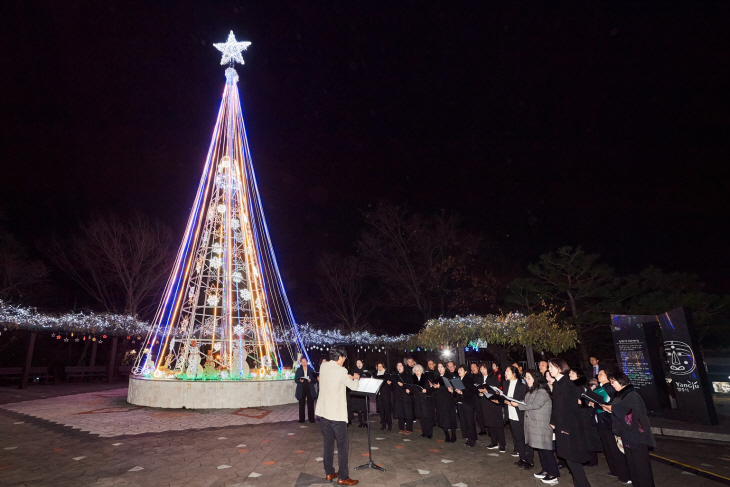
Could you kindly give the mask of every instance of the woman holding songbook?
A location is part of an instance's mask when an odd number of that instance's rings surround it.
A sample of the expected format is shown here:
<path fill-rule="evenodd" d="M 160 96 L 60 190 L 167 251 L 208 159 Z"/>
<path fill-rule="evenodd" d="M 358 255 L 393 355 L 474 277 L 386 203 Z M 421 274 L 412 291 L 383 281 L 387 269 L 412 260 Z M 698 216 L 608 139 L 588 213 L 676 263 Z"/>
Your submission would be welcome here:
<path fill-rule="evenodd" d="M 625 455 L 626 462 L 632 484 L 639 487 L 653 487 L 654 483 L 648 447 L 655 447 L 655 441 L 652 433 L 645 403 L 634 387 L 630 383 L 628 378 L 623 372 L 615 372 L 609 376 L 611 386 L 615 389 L 616 394 L 611 404 L 602 406 L 602 408 L 612 414 L 614 434 L 620 438 Z"/>
<path fill-rule="evenodd" d="M 413 396 L 414 412 L 415 417 L 418 418 L 422 431 L 421 437 L 431 439 L 433 435 L 433 428 L 435 408 L 434 400 L 432 395 L 434 390 L 429 379 L 424 373 L 424 368 L 418 364 L 413 367 L 413 376 L 411 382 L 407 387 L 406 392 Z"/>
<path fill-rule="evenodd" d="M 503 392 L 505 396 L 504 401 L 510 425 L 515 443 L 515 447 L 520 459 L 514 465 L 526 469 L 531 469 L 534 465 L 534 457 L 532 448 L 525 441 L 524 412 L 518 408 L 519 403 L 506 398 L 511 398 L 518 401 L 523 401 L 526 394 L 526 386 L 521 381 L 517 367 L 513 365 L 507 367 L 504 372 L 506 381 L 503 386 Z"/>
<path fill-rule="evenodd" d="M 550 425 L 550 421 L 552 410 L 552 401 L 546 379 L 539 371 L 528 370 L 524 373 L 527 389 L 524 401 L 525 405 L 520 404 L 519 409 L 524 412 L 524 423 L 525 441 L 527 445 L 537 451 L 541 466 L 540 472 L 533 475 L 544 483 L 551 485 L 558 484 L 557 479 L 560 475 L 559 470 L 553 449 L 553 431 Z"/>
<path fill-rule="evenodd" d="M 369 398 L 361 396 L 352 396 L 351 398 L 350 405 L 352 412 L 357 414 L 358 422 L 358 427 L 363 428 L 367 427 L 365 420 L 365 414 L 366 408 L 369 408 Z M 360 375 L 360 377 L 370 377 L 371 375 L 369 371 L 365 370 L 363 361 L 359 359 L 356 362 L 356 366 L 352 373 L 356 373 Z"/>
<path fill-rule="evenodd" d="M 463 390 L 456 386 L 450 389 L 456 394 L 455 398 L 458 410 L 462 433 L 463 437 L 467 438 L 466 446 L 471 447 L 475 446 L 477 438 L 476 424 L 474 415 L 475 405 L 479 392 L 471 380 L 466 380 L 467 372 L 466 366 L 459 364 L 457 371 Z"/>
<path fill-rule="evenodd" d="M 437 424 L 444 431 L 445 437 L 445 442 L 456 442 L 456 433 L 457 423 L 455 402 L 453 393 L 449 391 L 450 383 L 446 376 L 448 371 L 445 363 L 439 362 L 437 366 L 437 373 L 434 378 L 433 386 L 434 390 L 434 399 L 436 411 Z"/>
<path fill-rule="evenodd" d="M 384 381 L 376 398 L 376 403 L 380 417 L 381 426 L 381 430 L 387 429 L 389 432 L 392 428 L 392 398 L 393 382 L 385 369 L 385 363 L 381 361 L 376 364 L 376 372 L 375 377 Z"/>
<path fill-rule="evenodd" d="M 406 392 L 407 385 L 412 379 L 412 374 L 405 374 L 405 369 L 402 362 L 398 362 L 396 367 L 398 371 L 391 377 L 394 382 L 393 395 L 393 416 L 398 419 L 399 433 L 410 435 L 413 431 L 413 421 L 414 417 L 413 402 L 413 397 Z"/>
<path fill-rule="evenodd" d="M 493 363 L 492 372 L 487 378 L 485 387 L 478 390 L 482 395 L 482 399 L 487 398 L 482 402 L 481 407 L 485 425 L 489 430 L 491 442 L 487 447 L 489 449 L 498 449 L 501 454 L 506 451 L 505 428 L 503 416 L 503 408 L 501 400 L 495 391 L 501 389 L 501 373 L 498 367 Z"/>
<path fill-rule="evenodd" d="M 568 376 L 570 368 L 562 358 L 554 358 L 549 361 L 548 370 L 555 379 L 553 387 L 553 403 L 550 424 L 556 436 L 556 442 L 557 456 L 564 459 L 573 477 L 574 485 L 580 487 L 591 487 L 583 468 L 583 463 L 589 462 L 586 437 L 579 416 L 581 389 L 572 382 Z"/>

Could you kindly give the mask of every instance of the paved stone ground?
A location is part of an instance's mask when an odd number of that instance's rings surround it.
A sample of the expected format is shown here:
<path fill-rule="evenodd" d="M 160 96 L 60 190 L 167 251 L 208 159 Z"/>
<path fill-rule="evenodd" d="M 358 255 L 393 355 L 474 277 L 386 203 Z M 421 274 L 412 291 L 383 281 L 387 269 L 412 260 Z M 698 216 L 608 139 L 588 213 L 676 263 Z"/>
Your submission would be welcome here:
<path fill-rule="evenodd" d="M 28 394 L 33 400 L 21 402 L 8 402 L 0 408 L 0 486 L 188 486 L 192 487 L 223 486 L 288 486 L 301 487 L 323 485 L 322 446 L 318 424 L 298 424 L 296 405 L 246 410 L 185 411 L 133 407 L 124 402 L 125 391 L 95 386 L 88 392 L 74 385 L 73 394 L 39 399 L 38 392 Z M 513 467 L 514 457 L 485 449 L 486 442 L 480 440 L 476 448 L 468 449 L 460 442 L 450 444 L 373 429 L 373 459 L 388 471 L 363 470 L 350 472 L 363 486 L 382 487 L 423 485 L 469 487 L 494 486 L 543 486 L 531 473 Z M 656 486 L 710 486 L 718 483 L 653 462 Z M 365 429 L 350 428 L 350 468 L 367 461 L 367 438 Z M 600 466 L 587 469 L 592 486 L 620 486 L 617 481 L 605 475 L 607 468 L 602 457 Z M 559 485 L 572 485 L 569 474 L 564 473 Z"/>

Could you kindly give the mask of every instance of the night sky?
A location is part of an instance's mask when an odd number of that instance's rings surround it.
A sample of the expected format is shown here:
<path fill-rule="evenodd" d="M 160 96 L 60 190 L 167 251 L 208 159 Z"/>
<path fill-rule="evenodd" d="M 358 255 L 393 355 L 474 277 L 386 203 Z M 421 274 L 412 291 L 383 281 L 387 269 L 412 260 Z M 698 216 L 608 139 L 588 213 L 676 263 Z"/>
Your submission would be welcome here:
<path fill-rule="evenodd" d="M 621 272 L 636 272 L 648 265 L 700 274 L 712 292 L 730 292 L 727 226 L 730 220 L 729 171 L 730 6 L 726 3 L 679 2 L 582 4 L 558 2 L 254 2 L 6 1 L 1 4 L 0 57 L 4 71 L 0 81 L 0 207 L 6 218 L 2 225 L 31 247 L 57 233 L 66 234 L 94 211 L 139 212 L 165 221 L 180 239 L 206 156 L 226 77 L 214 42 L 224 42 L 231 29 L 239 39 L 253 42 L 238 69 L 244 117 L 272 239 L 296 306 L 298 289 L 312 287 L 315 261 L 322 251 L 349 253 L 364 223 L 359 213 L 383 199 L 427 212 L 443 209 L 462 213 L 466 228 L 487 235 L 521 272 L 543 252 L 565 245 L 582 245 Z"/>

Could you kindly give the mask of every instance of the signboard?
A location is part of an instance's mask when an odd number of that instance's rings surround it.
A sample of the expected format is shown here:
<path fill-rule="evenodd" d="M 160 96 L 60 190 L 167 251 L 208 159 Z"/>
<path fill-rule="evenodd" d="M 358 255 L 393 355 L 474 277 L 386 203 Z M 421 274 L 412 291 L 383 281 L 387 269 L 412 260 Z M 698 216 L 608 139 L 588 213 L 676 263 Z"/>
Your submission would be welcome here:
<path fill-rule="evenodd" d="M 678 407 L 684 421 L 706 424 L 718 424 L 716 413 L 711 394 L 712 389 L 707 376 L 702 356 L 692 337 L 692 316 L 681 307 L 657 316 L 661 329 L 665 358 L 668 371 L 668 376 L 672 379 Z"/>
<path fill-rule="evenodd" d="M 691 314 L 682 307 L 659 315 L 612 315 L 612 332 L 617 360 L 620 368 L 628 377 L 644 400 L 649 411 L 661 413 L 668 399 L 664 381 L 665 371 L 669 378 L 676 398 L 681 420 L 689 422 L 711 425 L 718 424 L 710 387 L 701 355 L 692 334 Z M 658 324 L 661 334 L 661 342 L 656 339 L 654 330 Z"/>
<path fill-rule="evenodd" d="M 650 361 L 650 357 L 643 320 L 644 316 L 620 315 L 612 315 L 612 332 L 617 360 L 619 369 L 628 376 L 631 383 L 638 391 L 645 403 L 648 411 L 662 413 L 662 402 L 659 397 L 654 370 Z"/>

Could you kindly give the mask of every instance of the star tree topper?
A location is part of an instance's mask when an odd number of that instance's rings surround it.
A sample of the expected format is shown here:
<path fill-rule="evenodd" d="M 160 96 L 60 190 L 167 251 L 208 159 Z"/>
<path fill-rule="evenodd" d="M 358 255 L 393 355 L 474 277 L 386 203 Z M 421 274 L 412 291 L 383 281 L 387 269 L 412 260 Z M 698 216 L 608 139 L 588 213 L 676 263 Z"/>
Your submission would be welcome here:
<path fill-rule="evenodd" d="M 224 65 L 228 63 L 238 62 L 241 64 L 245 64 L 240 51 L 246 50 L 249 45 L 251 45 L 251 42 L 237 42 L 232 30 L 229 35 L 226 43 L 213 43 L 214 47 L 223 53 L 221 61 L 221 65 Z"/>

